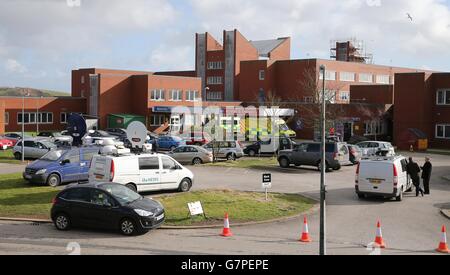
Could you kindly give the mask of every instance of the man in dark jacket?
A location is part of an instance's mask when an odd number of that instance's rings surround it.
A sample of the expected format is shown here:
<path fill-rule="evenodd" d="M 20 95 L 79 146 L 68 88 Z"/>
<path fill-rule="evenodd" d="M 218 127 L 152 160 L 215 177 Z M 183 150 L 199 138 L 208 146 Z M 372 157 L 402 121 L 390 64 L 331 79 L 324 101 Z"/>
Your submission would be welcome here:
<path fill-rule="evenodd" d="M 422 171 L 422 176 L 425 192 L 426 195 L 430 195 L 430 183 L 433 166 L 432 165 L 429 157 L 425 158 L 425 163 L 423 167 L 421 167 Z"/>
<path fill-rule="evenodd" d="M 421 170 L 418 164 L 414 162 L 412 157 L 410 157 L 409 160 L 409 162 L 407 166 L 407 171 L 411 178 L 416 189 L 416 197 L 420 196 L 419 195 L 419 193 L 423 196 L 424 196 L 424 192 L 421 188 L 420 185 L 420 178 L 419 174 L 421 171 Z"/>

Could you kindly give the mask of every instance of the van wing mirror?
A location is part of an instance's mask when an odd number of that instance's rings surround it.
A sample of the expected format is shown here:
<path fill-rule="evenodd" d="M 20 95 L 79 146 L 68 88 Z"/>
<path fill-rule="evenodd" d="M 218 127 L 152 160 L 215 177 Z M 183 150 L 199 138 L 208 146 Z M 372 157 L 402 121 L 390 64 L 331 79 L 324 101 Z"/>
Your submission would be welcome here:
<path fill-rule="evenodd" d="M 63 165 L 70 164 L 70 160 L 68 159 L 66 159 L 62 161 L 61 164 Z"/>

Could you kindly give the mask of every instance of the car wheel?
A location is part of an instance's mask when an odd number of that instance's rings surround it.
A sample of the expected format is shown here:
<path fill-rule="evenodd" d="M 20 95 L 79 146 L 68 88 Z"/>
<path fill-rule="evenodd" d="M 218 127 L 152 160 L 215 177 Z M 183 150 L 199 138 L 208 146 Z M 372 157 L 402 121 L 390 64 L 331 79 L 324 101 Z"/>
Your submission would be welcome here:
<path fill-rule="evenodd" d="M 172 146 L 168 149 L 170 149 L 170 151 L 174 151 L 177 147 L 176 146 Z"/>
<path fill-rule="evenodd" d="M 400 202 L 403 201 L 403 187 L 400 191 L 400 194 L 396 197 L 396 201 Z"/>
<path fill-rule="evenodd" d="M 133 191 L 137 193 L 137 188 L 134 184 L 130 183 L 126 185 L 126 187 Z"/>
<path fill-rule="evenodd" d="M 57 215 L 56 216 L 54 220 L 54 224 L 58 231 L 65 231 L 69 230 L 71 226 L 71 222 L 69 216 L 63 213 L 61 213 Z"/>
<path fill-rule="evenodd" d="M 281 158 L 279 161 L 280 166 L 283 168 L 289 168 L 290 166 L 290 161 L 286 158 Z"/>
<path fill-rule="evenodd" d="M 200 165 L 204 162 L 199 158 L 195 158 L 192 163 L 194 165 Z"/>
<path fill-rule="evenodd" d="M 236 159 L 236 155 L 231 153 L 232 154 L 228 154 L 227 156 L 227 160 L 230 161 L 235 161 Z"/>
<path fill-rule="evenodd" d="M 358 194 L 358 198 L 360 199 L 364 199 L 367 197 L 363 194 Z"/>
<path fill-rule="evenodd" d="M 322 171 L 322 161 L 319 161 L 317 165 L 318 171 Z M 326 162 L 326 167 L 325 172 L 330 172 L 330 168 L 328 162 Z"/>
<path fill-rule="evenodd" d="M 190 180 L 188 179 L 183 179 L 179 186 L 178 191 L 181 192 L 187 192 L 191 189 L 192 185 Z"/>
<path fill-rule="evenodd" d="M 137 232 L 137 228 L 135 223 L 132 219 L 128 218 L 126 218 L 122 220 L 120 224 L 120 231 L 123 235 L 127 236 L 131 236 L 136 234 Z"/>
<path fill-rule="evenodd" d="M 14 156 L 16 160 L 21 160 L 22 155 L 20 154 L 22 153 L 17 152 L 13 154 L 15 155 Z"/>
<path fill-rule="evenodd" d="M 57 187 L 61 184 L 61 180 L 59 176 L 56 174 L 52 174 L 48 177 L 47 181 L 47 185 L 51 187 Z"/>
<path fill-rule="evenodd" d="M 249 155 L 251 157 L 255 157 L 256 155 L 256 151 L 254 150 L 249 150 L 248 156 Z"/>

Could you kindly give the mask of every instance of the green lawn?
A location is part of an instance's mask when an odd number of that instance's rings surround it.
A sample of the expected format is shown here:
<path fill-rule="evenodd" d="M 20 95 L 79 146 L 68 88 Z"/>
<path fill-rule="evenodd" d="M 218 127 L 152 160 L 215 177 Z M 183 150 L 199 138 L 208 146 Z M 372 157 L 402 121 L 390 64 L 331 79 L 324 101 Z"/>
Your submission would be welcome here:
<path fill-rule="evenodd" d="M 296 215 L 308 210 L 314 205 L 313 201 L 298 195 L 290 194 L 269 194 L 269 201 L 265 201 L 265 194 L 261 193 L 214 190 L 207 190 L 159 197 L 155 198 L 162 203 L 166 210 L 166 225 L 184 226 L 189 225 L 221 224 L 223 221 L 224 213 L 228 211 L 231 223 L 259 221 L 269 220 L 282 217 L 287 217 Z M 187 203 L 201 201 L 208 219 L 201 216 L 194 218 L 190 218 Z"/>
<path fill-rule="evenodd" d="M 59 191 L 56 189 L 48 187 L 32 185 L 23 180 L 21 174 L 0 175 L 0 216 L 5 217 L 19 217 L 28 218 L 49 219 L 52 199 L 54 198 Z"/>
<path fill-rule="evenodd" d="M 263 158 L 248 158 L 240 159 L 236 161 L 221 161 L 214 163 L 207 164 L 205 165 L 212 166 L 220 167 L 241 168 L 258 168 L 274 166 L 278 166 L 278 162 L 276 158 L 265 157 Z"/>
<path fill-rule="evenodd" d="M 0 150 L 0 163 L 15 164 L 21 164 L 21 161 L 15 160 L 11 149 L 7 150 Z"/>

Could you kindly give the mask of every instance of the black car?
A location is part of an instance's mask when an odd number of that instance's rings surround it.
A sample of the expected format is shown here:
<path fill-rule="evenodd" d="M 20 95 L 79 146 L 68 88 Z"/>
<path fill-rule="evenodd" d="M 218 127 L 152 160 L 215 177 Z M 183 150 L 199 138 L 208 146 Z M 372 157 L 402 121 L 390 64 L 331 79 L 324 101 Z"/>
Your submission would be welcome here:
<path fill-rule="evenodd" d="M 113 136 L 120 137 L 126 137 L 127 135 L 127 133 L 125 129 L 115 128 L 110 128 L 106 130 L 107 133 Z"/>
<path fill-rule="evenodd" d="M 279 151 L 292 149 L 294 148 L 296 144 L 294 141 L 287 137 L 280 137 L 279 145 L 277 150 L 273 152 L 263 152 L 261 151 L 261 147 L 262 141 L 259 141 L 247 146 L 243 149 L 244 154 L 245 154 L 251 157 L 254 157 L 259 154 L 273 154 L 278 152 Z"/>
<path fill-rule="evenodd" d="M 165 219 L 165 214 L 163 206 L 159 203 L 155 201 L 141 196 L 123 185 L 114 183 L 91 183 L 82 185 L 71 185 L 57 195 L 53 201 L 53 206 L 51 212 L 51 217 L 57 229 L 61 231 L 66 231 L 73 227 L 86 227 L 118 230 L 123 234 L 127 236 L 138 234 L 144 234 L 153 229 L 160 227 L 163 223 Z"/>

